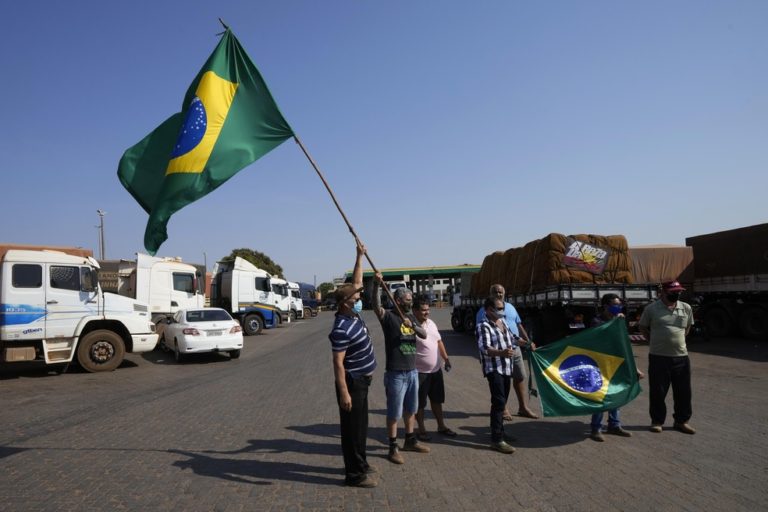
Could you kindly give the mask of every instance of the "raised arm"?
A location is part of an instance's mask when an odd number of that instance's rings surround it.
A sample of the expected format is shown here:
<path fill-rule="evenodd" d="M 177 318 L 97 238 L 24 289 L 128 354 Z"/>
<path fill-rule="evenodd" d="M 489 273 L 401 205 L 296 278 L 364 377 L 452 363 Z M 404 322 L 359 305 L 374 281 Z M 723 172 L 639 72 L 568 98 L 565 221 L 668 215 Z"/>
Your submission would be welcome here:
<path fill-rule="evenodd" d="M 380 283 L 383 278 L 382 273 L 377 273 L 374 277 L 372 292 L 372 308 L 374 312 L 381 322 L 384 317 L 386 311 L 382 308 L 380 296 Z"/>

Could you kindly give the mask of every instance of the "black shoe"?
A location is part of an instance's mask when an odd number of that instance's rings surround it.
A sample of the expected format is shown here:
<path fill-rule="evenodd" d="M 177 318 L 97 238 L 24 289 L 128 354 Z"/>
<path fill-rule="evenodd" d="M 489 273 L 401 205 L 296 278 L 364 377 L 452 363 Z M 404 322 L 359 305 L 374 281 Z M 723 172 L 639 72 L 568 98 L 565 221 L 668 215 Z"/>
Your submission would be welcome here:
<path fill-rule="evenodd" d="M 345 480 L 345 485 L 347 486 L 365 488 L 372 488 L 377 486 L 378 482 L 367 476 L 364 476 L 363 478 L 356 480 Z"/>
<path fill-rule="evenodd" d="M 631 433 L 623 429 L 620 425 L 616 427 L 609 427 L 606 432 L 608 434 L 615 435 L 623 437 L 631 437 L 632 435 Z"/>

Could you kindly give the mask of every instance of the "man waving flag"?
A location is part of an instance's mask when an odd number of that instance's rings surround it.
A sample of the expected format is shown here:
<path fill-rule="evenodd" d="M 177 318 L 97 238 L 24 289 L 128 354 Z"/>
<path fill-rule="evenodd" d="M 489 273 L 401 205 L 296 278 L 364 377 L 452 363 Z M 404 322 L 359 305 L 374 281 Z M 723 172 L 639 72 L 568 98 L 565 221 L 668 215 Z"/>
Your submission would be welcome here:
<path fill-rule="evenodd" d="M 182 105 L 182 111 L 173 115 L 138 143 L 127 150 L 119 161 L 118 174 L 121 183 L 150 215 L 145 231 L 144 246 L 152 256 L 168 237 L 166 227 L 172 214 L 214 190 L 239 171 L 294 135 L 292 130 L 281 114 L 260 74 L 228 27 L 219 43 L 188 89 Z"/>
<path fill-rule="evenodd" d="M 586 330 L 557 342 L 541 347 L 530 353 L 533 370 L 542 404 L 544 416 L 560 416 L 587 415 L 620 407 L 633 400 L 641 390 L 631 347 L 623 317 L 614 319 L 600 326 Z"/>

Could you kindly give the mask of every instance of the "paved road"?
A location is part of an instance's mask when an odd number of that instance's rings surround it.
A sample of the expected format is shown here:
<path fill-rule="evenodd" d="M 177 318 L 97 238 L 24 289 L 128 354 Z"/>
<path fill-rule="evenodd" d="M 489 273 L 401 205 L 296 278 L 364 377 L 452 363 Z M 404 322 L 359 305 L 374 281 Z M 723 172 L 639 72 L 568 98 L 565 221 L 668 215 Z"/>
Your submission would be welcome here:
<path fill-rule="evenodd" d="M 204 355 L 180 365 L 161 352 L 130 356 L 123 366 L 110 374 L 86 374 L 73 369 L 63 375 L 5 369 L 0 380 L 0 511 L 130 510 L 217 511 L 264 510 L 542 510 L 546 511 L 631 510 L 764 510 L 768 499 L 768 414 L 768 345 L 735 340 L 693 344 L 695 437 L 668 430 L 659 435 L 648 432 L 647 393 L 622 410 L 622 420 L 635 437 L 624 439 L 608 436 L 604 444 L 588 440 L 588 418 L 515 419 L 507 431 L 518 438 L 516 454 L 504 455 L 488 451 L 488 391 L 476 359 L 473 339 L 449 331 L 448 309 L 433 311 L 455 367 L 447 377 L 448 424 L 460 433 L 456 439 L 433 439 L 431 455 L 405 453 L 406 465 L 396 467 L 386 461 L 382 367 L 378 370 L 371 392 L 370 458 L 380 473 L 380 486 L 370 490 L 344 488 L 327 332 L 332 322 L 331 312 L 247 339 L 242 359 L 230 361 L 225 355 Z M 381 332 L 374 317 L 366 311 L 380 357 L 383 353 Z M 646 368 L 647 347 L 638 346 L 635 353 L 641 368 Z"/>

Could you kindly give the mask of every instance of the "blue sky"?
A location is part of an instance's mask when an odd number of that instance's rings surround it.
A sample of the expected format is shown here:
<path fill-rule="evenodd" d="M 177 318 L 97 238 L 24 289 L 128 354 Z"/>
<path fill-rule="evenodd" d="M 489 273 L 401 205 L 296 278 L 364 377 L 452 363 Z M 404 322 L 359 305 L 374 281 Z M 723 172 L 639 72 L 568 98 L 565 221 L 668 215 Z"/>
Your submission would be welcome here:
<path fill-rule="evenodd" d="M 2 111 L 0 127 L 0 242 L 90 247 L 98 256 L 97 209 L 105 210 L 106 257 L 131 258 L 142 250 L 147 216 L 117 180 L 116 169 L 121 154 L 180 108 L 185 91 L 216 44 L 220 16 L 228 23 L 264 77 L 284 115 L 314 157 L 378 268 L 481 263 L 484 256 L 553 233 L 624 234 L 631 245 L 684 244 L 686 237 L 768 221 L 768 30 L 768 1 L 386 1 L 139 1 L 129 2 L 15 2 L 4 7 L 0 47 Z M 239 246 L 263 251 L 283 266 L 288 279 L 320 283 L 342 274 L 354 263 L 353 240 L 317 176 L 294 142 L 289 140 L 206 197 L 175 214 L 168 225 L 169 238 L 157 254 L 210 265 Z"/>

